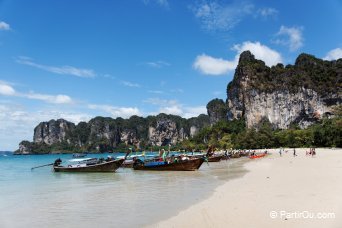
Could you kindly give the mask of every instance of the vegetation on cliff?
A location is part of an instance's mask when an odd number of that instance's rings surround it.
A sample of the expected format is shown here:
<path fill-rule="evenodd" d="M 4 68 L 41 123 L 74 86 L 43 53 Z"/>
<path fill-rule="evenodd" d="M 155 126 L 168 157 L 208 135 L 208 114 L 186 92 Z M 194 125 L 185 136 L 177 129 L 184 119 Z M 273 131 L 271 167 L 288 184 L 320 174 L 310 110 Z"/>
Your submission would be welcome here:
<path fill-rule="evenodd" d="M 296 60 L 295 65 L 289 65 L 285 66 L 282 64 L 278 64 L 275 66 L 270 67 L 266 66 L 264 62 L 255 58 L 248 50 L 247 52 L 242 53 L 240 59 L 233 81 L 228 84 L 227 89 L 227 95 L 234 87 L 239 82 L 241 74 L 248 75 L 249 87 L 262 92 L 270 93 L 276 90 L 282 90 L 286 89 L 293 93 L 297 92 L 299 88 L 311 89 L 323 96 L 333 93 L 337 94 L 341 93 L 342 83 L 342 59 L 334 61 L 326 61 L 304 53 L 299 55 Z"/>
<path fill-rule="evenodd" d="M 269 68 L 263 61 L 255 59 L 251 52 L 245 51 L 241 55 L 232 81 L 228 84 L 227 89 L 228 98 L 226 102 L 220 99 L 213 99 L 207 105 L 208 116 L 204 115 L 188 119 L 173 115 L 162 114 L 145 117 L 133 116 L 128 119 L 119 118 L 99 117 L 94 118 L 87 123 L 83 121 L 76 125 L 62 119 L 41 123 L 35 128 L 33 142 L 24 141 L 20 143 L 18 152 L 23 153 L 77 152 L 87 151 L 100 152 L 122 151 L 130 147 L 134 147 L 141 150 L 148 150 L 171 146 L 175 150 L 197 150 L 207 148 L 209 144 L 221 149 L 236 148 L 246 149 L 251 148 L 318 146 L 341 146 L 341 106 L 335 107 L 335 111 L 331 111 L 331 107 L 342 103 L 342 59 L 334 61 L 325 61 L 308 54 L 300 54 L 293 65 L 278 64 Z M 280 128 L 288 130 L 280 130 L 275 128 Z"/>
<path fill-rule="evenodd" d="M 235 73 L 233 81 L 228 84 L 227 92 L 231 91 L 236 83 L 239 81 L 239 77 L 241 73 L 248 74 L 249 86 L 250 89 L 255 89 L 262 92 L 272 92 L 276 90 L 288 89 L 289 91 L 294 93 L 298 91 L 299 88 L 303 87 L 307 89 L 311 89 L 322 95 L 325 95 L 331 93 L 341 92 L 342 84 L 342 58 L 335 61 L 326 61 L 304 53 L 299 55 L 294 65 L 288 65 L 285 67 L 280 63 L 275 66 L 270 67 L 266 66 L 264 62 L 255 58 L 249 51 L 247 51 L 241 54 L 240 61 Z"/>
<path fill-rule="evenodd" d="M 149 116 L 145 118 L 137 116 L 133 116 L 128 119 L 118 118 L 114 119 L 109 117 L 96 117 L 87 122 L 81 122 L 76 125 L 62 119 L 45 122 L 40 123 L 35 129 L 33 142 L 26 141 L 22 141 L 19 146 L 17 153 L 23 154 L 30 153 L 38 154 L 60 152 L 70 153 L 87 151 L 90 152 L 103 152 L 124 151 L 131 147 L 142 150 L 148 150 L 157 146 L 167 146 L 181 141 L 185 138 L 191 137 L 191 128 L 195 128 L 196 132 L 204 127 L 209 125 L 209 119 L 207 115 L 201 115 L 189 119 L 185 119 L 179 116 L 163 114 L 163 113 L 156 116 Z"/>
<path fill-rule="evenodd" d="M 211 124 L 214 124 L 220 121 L 222 121 L 227 120 L 227 116 L 228 108 L 227 104 L 221 99 L 216 98 L 216 99 L 211 100 L 206 106 L 208 114 L 210 121 Z"/>
<path fill-rule="evenodd" d="M 244 118 L 248 128 L 255 128 L 264 119 L 268 119 L 274 127 L 282 129 L 289 129 L 292 123 L 296 123 L 302 128 L 306 128 L 319 120 L 325 116 L 330 116 L 332 113 L 331 107 L 342 103 L 342 59 L 331 61 L 326 61 L 307 54 L 302 54 L 298 56 L 294 65 L 288 65 L 284 67 L 281 63 L 271 67 L 266 66 L 263 61 L 255 59 L 251 52 L 246 51 L 240 54 L 239 63 L 235 71 L 234 77 L 227 87 L 227 105 L 229 109 L 227 115 L 228 119 L 237 119 Z"/>
<path fill-rule="evenodd" d="M 292 125 L 290 129 L 283 130 L 273 129 L 273 126 L 266 120 L 260 123 L 258 127 L 249 129 L 245 128 L 245 122 L 243 119 L 230 121 L 221 121 L 210 127 L 206 127 L 199 132 L 197 136 L 190 140 L 182 142 L 182 145 L 189 150 L 207 148 L 208 145 L 212 145 L 217 148 L 224 149 L 232 148 L 237 149 L 273 148 L 282 147 L 342 147 L 342 106 L 340 105 L 335 107 L 335 111 L 336 115 L 332 118 L 323 118 L 317 123 L 312 125 L 306 129 L 300 129 L 297 125 Z"/>

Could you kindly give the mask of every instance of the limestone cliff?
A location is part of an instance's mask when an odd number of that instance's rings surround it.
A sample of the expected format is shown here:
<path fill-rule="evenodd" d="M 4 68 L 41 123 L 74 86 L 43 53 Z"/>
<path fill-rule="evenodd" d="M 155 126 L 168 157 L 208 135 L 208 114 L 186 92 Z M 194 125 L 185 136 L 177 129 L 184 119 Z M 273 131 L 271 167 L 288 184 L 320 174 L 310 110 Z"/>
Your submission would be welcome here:
<path fill-rule="evenodd" d="M 152 145 L 161 146 L 170 145 L 168 144 L 174 145 L 184 140 L 184 138 L 187 138 L 187 134 L 184 133 L 184 129 L 182 128 L 178 129 L 175 122 L 171 121 L 172 120 L 164 119 L 166 120 L 161 120 L 157 121 L 157 125 L 155 127 L 150 125 L 149 130 L 149 141 Z"/>
<path fill-rule="evenodd" d="M 226 103 L 221 99 L 217 99 L 217 98 L 212 100 L 206 105 L 208 115 L 210 120 L 210 124 L 212 125 L 218 122 L 223 120 L 227 120 L 227 115 L 228 109 Z"/>
<path fill-rule="evenodd" d="M 71 132 L 75 128 L 75 124 L 74 124 L 63 119 L 60 119 L 56 120 L 51 120 L 48 122 L 41 122 L 34 130 L 34 132 L 33 141 L 37 143 L 44 143 L 48 145 L 52 145 L 52 144 L 64 141 L 66 138 L 67 134 Z"/>
<path fill-rule="evenodd" d="M 285 67 L 281 64 L 270 68 L 266 66 L 264 62 L 260 60 L 256 60 L 250 52 L 246 51 L 241 54 L 239 63 L 236 69 L 233 81 L 228 84 L 227 93 L 227 105 L 229 109 L 227 116 L 231 119 L 245 118 L 247 127 L 255 127 L 261 120 L 266 119 L 276 128 L 286 129 L 293 123 L 299 124 L 300 127 L 304 128 L 326 115 L 332 115 L 331 105 L 342 104 L 342 98 L 341 86 L 342 80 L 342 59 L 335 61 L 324 61 L 307 54 L 302 54 L 298 57 L 294 66 L 290 65 Z"/>
<path fill-rule="evenodd" d="M 82 150 L 102 152 L 107 151 L 111 151 L 117 148 L 127 148 L 129 145 L 137 148 L 153 146 L 158 146 L 175 145 L 186 139 L 195 135 L 204 127 L 209 125 L 209 118 L 205 114 L 198 117 L 187 119 L 172 115 L 160 114 L 156 116 L 141 117 L 133 116 L 128 119 L 118 118 L 114 119 L 107 117 L 98 117 L 91 119 L 88 123 L 82 122 L 76 125 L 63 119 L 55 120 L 40 123 L 34 130 L 33 142 L 23 141 L 20 144 L 16 154 L 44 153 L 48 153 L 56 151 L 62 151 L 69 152 Z"/>

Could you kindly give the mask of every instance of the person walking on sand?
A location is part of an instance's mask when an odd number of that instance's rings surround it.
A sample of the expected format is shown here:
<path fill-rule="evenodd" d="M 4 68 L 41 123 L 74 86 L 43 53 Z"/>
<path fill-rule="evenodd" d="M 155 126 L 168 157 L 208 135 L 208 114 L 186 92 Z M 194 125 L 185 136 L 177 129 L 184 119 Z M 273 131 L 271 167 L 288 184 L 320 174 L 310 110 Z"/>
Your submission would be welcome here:
<path fill-rule="evenodd" d="M 280 147 L 279 152 L 281 158 L 282 155 L 282 149 Z"/>
<path fill-rule="evenodd" d="M 296 149 L 294 147 L 293 152 L 293 156 L 296 157 L 297 156 L 296 153 Z"/>

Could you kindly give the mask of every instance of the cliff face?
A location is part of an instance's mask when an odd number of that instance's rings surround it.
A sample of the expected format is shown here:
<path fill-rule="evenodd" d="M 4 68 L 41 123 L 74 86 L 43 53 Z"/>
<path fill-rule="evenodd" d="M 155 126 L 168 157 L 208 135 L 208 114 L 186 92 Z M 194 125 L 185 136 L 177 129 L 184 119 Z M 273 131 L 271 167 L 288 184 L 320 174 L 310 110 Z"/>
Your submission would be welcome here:
<path fill-rule="evenodd" d="M 205 114 L 195 118 L 185 119 L 178 116 L 160 114 L 157 116 L 149 116 L 146 118 L 133 116 L 129 119 L 96 117 L 88 122 L 81 122 L 77 125 L 62 119 L 45 122 L 40 123 L 34 130 L 33 142 L 24 141 L 19 144 L 18 154 L 42 153 L 46 153 L 55 151 L 72 150 L 76 148 L 83 150 L 100 151 L 98 152 L 110 151 L 116 148 L 120 148 L 129 145 L 139 148 L 142 146 L 157 146 L 174 145 L 198 133 L 198 131 L 209 124 L 209 118 Z"/>
<path fill-rule="evenodd" d="M 228 109 L 226 103 L 222 100 L 217 98 L 212 100 L 206 105 L 208 115 L 210 120 L 210 124 L 212 125 L 218 122 L 223 120 L 227 120 L 227 115 Z"/>
<path fill-rule="evenodd" d="M 174 145 L 182 141 L 187 138 L 189 134 L 185 133 L 185 131 L 183 127 L 177 128 L 176 123 L 170 120 L 158 120 L 157 123 L 156 127 L 150 126 L 149 128 L 149 132 L 148 136 L 150 144 L 152 145 L 161 146 L 170 145 L 168 144 Z"/>
<path fill-rule="evenodd" d="M 256 127 L 261 121 L 268 120 L 276 128 L 285 129 L 294 123 L 304 128 L 325 116 L 334 115 L 332 106 L 342 104 L 342 59 L 334 61 L 325 61 L 306 54 L 299 55 L 294 65 L 285 66 L 281 64 L 271 67 L 266 66 L 264 62 L 256 59 L 248 50 L 240 55 L 239 63 L 236 69 L 233 80 L 227 86 L 227 102 L 217 99 L 210 101 L 207 106 L 208 115 L 201 115 L 195 118 L 185 119 L 177 116 L 162 114 L 155 116 L 142 117 L 134 116 L 128 119 L 96 117 L 88 122 L 81 122 L 76 125 L 62 119 L 40 123 L 34 130 L 33 143 L 26 141 L 20 143 L 18 153 L 24 154 L 35 153 L 44 153 L 54 151 L 90 150 L 94 151 L 110 151 L 116 148 L 124 148 L 128 145 L 140 147 L 174 145 L 190 137 L 194 137 L 199 131 L 210 124 L 212 125 L 222 120 L 245 119 L 247 128 Z"/>
<path fill-rule="evenodd" d="M 227 90 L 228 95 L 227 105 L 229 110 L 227 116 L 231 119 L 245 118 L 247 127 L 255 127 L 261 120 L 266 119 L 276 128 L 286 129 L 293 123 L 299 124 L 300 127 L 304 128 L 326 115 L 332 115 L 331 106 L 342 103 L 341 82 L 342 84 L 342 59 L 335 61 L 324 61 L 309 55 L 302 54 L 298 57 L 294 66 L 289 65 L 285 67 L 281 64 L 270 68 L 265 65 L 262 61 L 256 60 L 250 52 L 246 51 L 241 54 L 238 67 L 236 69 L 233 81 L 229 83 Z"/>
<path fill-rule="evenodd" d="M 44 142 L 46 144 L 51 145 L 55 143 L 61 142 L 66 139 L 67 134 L 74 130 L 75 126 L 76 125 L 63 119 L 59 119 L 57 120 L 51 120 L 48 122 L 41 122 L 34 130 L 34 132 L 33 141 L 37 143 L 42 143 Z"/>

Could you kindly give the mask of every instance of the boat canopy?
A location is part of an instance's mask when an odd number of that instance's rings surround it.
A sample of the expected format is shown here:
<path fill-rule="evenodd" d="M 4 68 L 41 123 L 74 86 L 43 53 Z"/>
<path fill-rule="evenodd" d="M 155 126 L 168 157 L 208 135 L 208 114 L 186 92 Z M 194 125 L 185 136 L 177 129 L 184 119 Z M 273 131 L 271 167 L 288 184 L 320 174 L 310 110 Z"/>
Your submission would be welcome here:
<path fill-rule="evenodd" d="M 96 160 L 98 158 L 75 158 L 77 159 L 73 159 L 67 160 L 70 162 L 81 162 L 93 160 Z"/>

